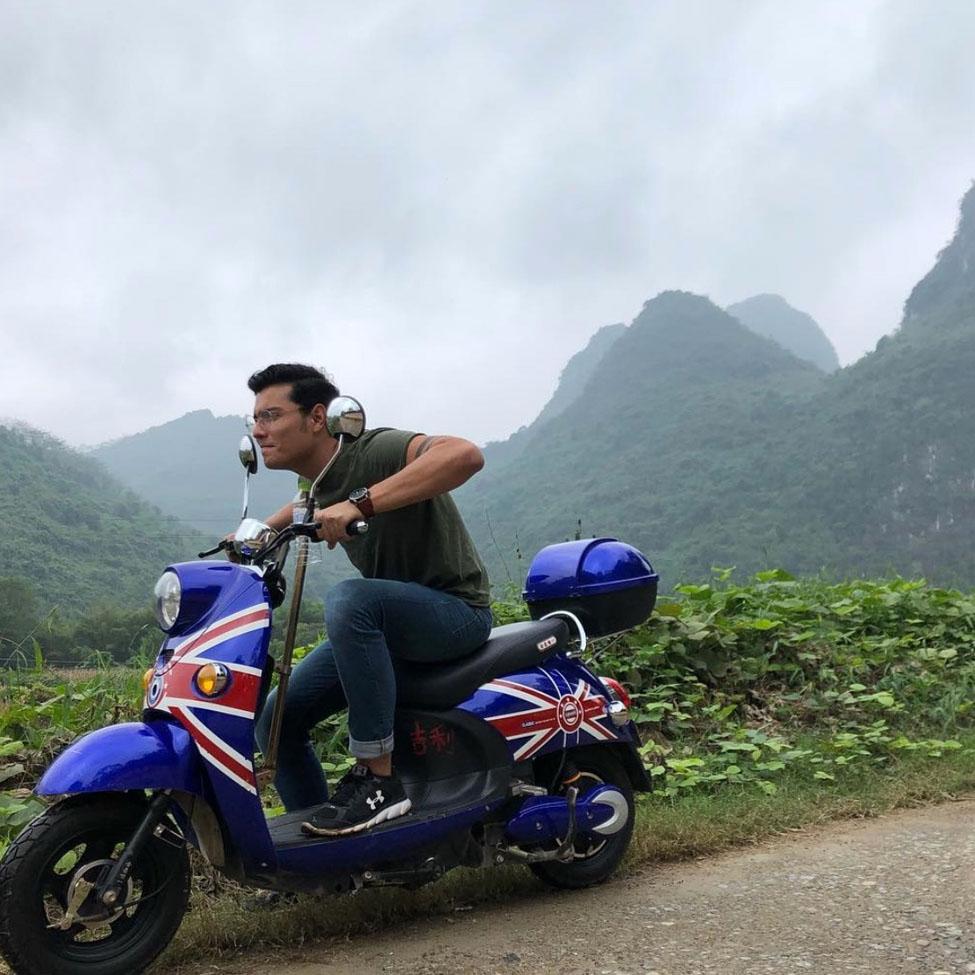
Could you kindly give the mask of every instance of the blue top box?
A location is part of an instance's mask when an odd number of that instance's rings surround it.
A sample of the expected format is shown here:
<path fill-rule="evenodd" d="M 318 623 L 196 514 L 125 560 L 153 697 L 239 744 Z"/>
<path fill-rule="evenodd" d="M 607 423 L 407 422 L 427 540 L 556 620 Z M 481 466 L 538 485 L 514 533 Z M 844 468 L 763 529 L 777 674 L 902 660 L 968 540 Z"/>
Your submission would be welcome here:
<path fill-rule="evenodd" d="M 659 577 L 643 554 L 632 546 L 613 538 L 599 538 L 573 541 L 547 546 L 536 555 L 531 564 L 523 593 L 531 615 L 534 619 L 559 610 L 571 612 L 581 618 L 590 637 L 628 629 L 648 619 L 654 605 Z"/>

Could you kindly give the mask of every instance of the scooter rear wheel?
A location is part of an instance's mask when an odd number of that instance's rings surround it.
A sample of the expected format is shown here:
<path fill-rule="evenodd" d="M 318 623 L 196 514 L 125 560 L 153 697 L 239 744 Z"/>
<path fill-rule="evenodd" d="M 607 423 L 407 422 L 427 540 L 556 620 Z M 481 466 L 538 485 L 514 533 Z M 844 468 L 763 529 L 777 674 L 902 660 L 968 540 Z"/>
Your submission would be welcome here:
<path fill-rule="evenodd" d="M 141 971 L 166 947 L 181 922 L 188 898 L 191 871 L 185 845 L 178 848 L 152 835 L 133 863 L 120 906 L 110 910 L 97 902 L 86 884 L 92 884 L 127 844 L 146 812 L 145 801 L 119 795 L 67 800 L 43 812 L 29 824 L 8 849 L 0 865 L 0 951 L 15 971 L 24 975 L 132 975 Z M 73 921 L 62 928 L 71 901 L 76 909 Z"/>
<path fill-rule="evenodd" d="M 530 865 L 530 869 L 544 882 L 555 887 L 567 889 L 578 889 L 602 883 L 615 871 L 628 847 L 634 827 L 635 810 L 632 787 L 627 773 L 617 756 L 607 747 L 594 746 L 573 749 L 568 756 L 580 776 L 571 783 L 581 794 L 594 787 L 603 784 L 616 787 L 626 798 L 628 813 L 627 821 L 619 831 L 607 836 L 596 834 L 581 836 L 576 840 L 573 859 L 565 861 L 548 861 Z"/>

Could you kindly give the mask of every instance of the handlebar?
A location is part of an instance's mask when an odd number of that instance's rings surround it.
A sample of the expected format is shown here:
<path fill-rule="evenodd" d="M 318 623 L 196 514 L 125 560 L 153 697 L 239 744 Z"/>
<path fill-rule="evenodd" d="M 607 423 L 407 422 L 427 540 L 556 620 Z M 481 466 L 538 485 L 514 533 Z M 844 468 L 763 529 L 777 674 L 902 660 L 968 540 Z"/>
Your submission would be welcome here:
<path fill-rule="evenodd" d="M 305 537 L 314 542 L 319 542 L 318 533 L 319 526 L 314 522 L 299 522 L 290 524 L 280 531 L 272 540 L 251 556 L 251 561 L 256 562 L 266 557 L 271 551 L 297 537 Z M 364 535 L 369 531 L 368 523 L 363 520 L 353 520 L 346 526 L 346 534 L 352 537 Z M 206 558 L 230 548 L 232 543 L 225 539 L 212 549 L 198 553 L 198 558 Z"/>
<path fill-rule="evenodd" d="M 276 537 L 269 542 L 251 557 L 251 562 L 259 562 L 275 549 L 297 537 L 305 537 L 315 542 L 320 541 L 318 537 L 318 525 L 314 522 L 307 522 L 303 523 L 292 523 L 281 530 Z M 362 535 L 368 532 L 368 523 L 362 520 L 356 520 L 349 523 L 346 529 L 346 533 L 351 536 Z"/>

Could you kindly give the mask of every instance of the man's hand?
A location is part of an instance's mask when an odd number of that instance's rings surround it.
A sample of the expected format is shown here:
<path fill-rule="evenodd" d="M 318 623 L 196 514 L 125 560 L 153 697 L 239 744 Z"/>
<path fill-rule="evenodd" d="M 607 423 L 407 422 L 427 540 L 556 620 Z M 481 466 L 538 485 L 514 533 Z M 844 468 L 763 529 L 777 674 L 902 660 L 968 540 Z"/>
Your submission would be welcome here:
<path fill-rule="evenodd" d="M 333 549 L 338 542 L 351 540 L 345 529 L 354 521 L 362 520 L 362 514 L 357 506 L 348 501 L 344 501 L 324 509 L 315 512 L 314 519 L 318 526 L 318 538 L 327 543 L 329 549 Z"/>
<path fill-rule="evenodd" d="M 234 563 L 240 563 L 241 560 L 239 555 L 233 546 L 233 544 L 236 532 L 231 532 L 225 536 L 223 540 L 226 544 L 226 548 L 224 550 L 228 560 Z"/>

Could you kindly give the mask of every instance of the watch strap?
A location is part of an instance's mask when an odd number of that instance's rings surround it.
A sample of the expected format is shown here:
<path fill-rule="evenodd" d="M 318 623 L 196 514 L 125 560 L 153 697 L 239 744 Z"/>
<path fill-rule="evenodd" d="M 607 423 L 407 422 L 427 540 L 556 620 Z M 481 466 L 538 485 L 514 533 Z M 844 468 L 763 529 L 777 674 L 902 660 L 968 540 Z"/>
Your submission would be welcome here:
<path fill-rule="evenodd" d="M 368 488 L 361 488 L 353 491 L 349 496 L 348 500 L 358 508 L 366 520 L 371 519 L 375 514 L 373 503 L 370 496 Z"/>

